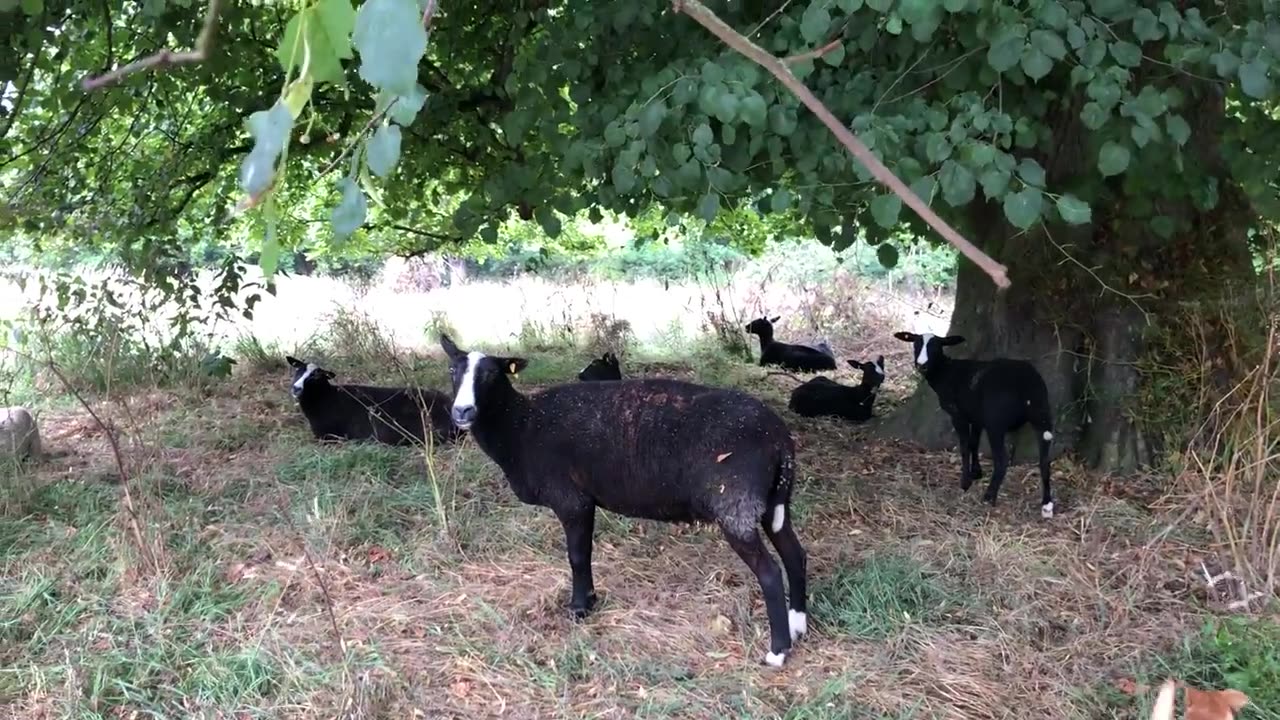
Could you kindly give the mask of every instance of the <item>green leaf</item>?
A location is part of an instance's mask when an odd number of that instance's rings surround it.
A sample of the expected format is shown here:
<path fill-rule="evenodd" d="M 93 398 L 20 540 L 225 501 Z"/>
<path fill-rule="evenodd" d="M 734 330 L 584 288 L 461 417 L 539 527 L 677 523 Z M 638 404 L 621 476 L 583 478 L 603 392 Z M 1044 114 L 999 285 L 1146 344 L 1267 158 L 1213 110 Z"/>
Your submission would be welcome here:
<path fill-rule="evenodd" d="M 250 197 L 257 197 L 270 187 L 275 174 L 275 165 L 278 154 L 270 152 L 260 147 L 255 147 L 245 158 L 242 164 L 239 179 L 241 189 Z"/>
<path fill-rule="evenodd" d="M 278 101 L 268 110 L 253 112 L 247 120 L 248 131 L 255 140 L 255 149 L 260 148 L 270 152 L 274 155 L 278 155 L 288 143 L 293 125 L 293 116 L 282 102 Z"/>
<path fill-rule="evenodd" d="M 606 143 L 610 147 L 620 147 L 627 142 L 627 135 L 621 124 L 616 120 L 606 126 L 603 133 L 603 137 Z"/>
<path fill-rule="evenodd" d="M 936 164 L 945 161 L 951 156 L 953 149 L 945 134 L 937 132 L 933 132 L 927 136 L 925 145 L 926 157 L 930 163 Z"/>
<path fill-rule="evenodd" d="M 892 5 L 892 0 L 866 0 L 866 6 L 871 9 L 879 13 L 886 13 Z"/>
<path fill-rule="evenodd" d="M 683 164 L 691 157 L 692 153 L 691 149 L 686 143 L 676 143 L 672 149 L 672 154 L 673 158 L 677 164 Z"/>
<path fill-rule="evenodd" d="M 1124 146 L 1112 141 L 1108 141 L 1103 144 L 1098 153 L 1097 168 L 1104 177 L 1109 177 L 1122 173 L 1128 168 L 1130 160 L 1130 151 Z"/>
<path fill-rule="evenodd" d="M 1087 41 L 1086 35 L 1082 28 L 1077 23 L 1071 23 L 1067 29 L 1067 40 L 1073 50 L 1079 51 L 1086 45 Z"/>
<path fill-rule="evenodd" d="M 1056 208 L 1063 221 L 1071 225 L 1081 225 L 1091 223 L 1091 207 L 1083 201 L 1070 194 L 1063 194 L 1056 200 Z"/>
<path fill-rule="evenodd" d="M 277 269 L 281 250 L 278 239 L 274 233 L 269 233 L 263 240 L 259 261 L 259 265 L 262 270 L 263 274 L 269 277 L 273 275 Z"/>
<path fill-rule="evenodd" d="M 1105 58 L 1107 53 L 1107 44 L 1101 38 L 1094 38 L 1088 42 L 1078 54 L 1083 65 L 1087 67 L 1096 67 L 1100 65 Z"/>
<path fill-rule="evenodd" d="M 1260 60 L 1256 59 L 1239 66 L 1238 75 L 1241 85 L 1241 89 L 1245 94 L 1258 99 L 1266 99 L 1272 94 L 1272 83 L 1268 76 L 1268 64 Z"/>
<path fill-rule="evenodd" d="M 714 134 L 708 123 L 704 122 L 695 129 L 692 135 L 692 140 L 695 146 L 704 146 L 708 145 L 714 141 Z"/>
<path fill-rule="evenodd" d="M 427 97 L 427 89 L 420 84 L 415 83 L 414 89 L 407 94 L 394 96 L 394 103 L 388 111 L 388 115 L 393 121 L 402 126 L 407 127 L 415 120 L 417 115 L 425 104 Z"/>
<path fill-rule="evenodd" d="M 968 0 L 943 0 L 943 8 L 949 13 L 959 13 L 966 9 L 969 3 Z"/>
<path fill-rule="evenodd" d="M 869 208 L 873 219 L 881 228 L 890 229 L 897 225 L 902 205 L 901 199 L 895 194 L 891 192 L 879 195 L 872 200 Z"/>
<path fill-rule="evenodd" d="M 562 231 L 562 225 L 561 221 L 557 216 L 553 208 L 545 205 L 541 205 L 535 211 L 535 219 L 539 224 L 547 236 L 553 239 L 559 237 Z"/>
<path fill-rule="evenodd" d="M 820 60 L 826 64 L 833 67 L 838 66 L 843 62 L 846 56 L 845 46 L 842 42 L 821 55 Z"/>
<path fill-rule="evenodd" d="M 769 108 L 769 127 L 772 132 L 778 135 L 785 136 L 789 136 L 795 132 L 797 125 L 797 119 L 794 110 L 788 110 L 779 104 L 775 104 Z"/>
<path fill-rule="evenodd" d="M 1069 15 L 1066 9 L 1061 3 L 1056 0 L 1049 0 L 1041 6 L 1039 13 L 1039 19 L 1045 25 L 1055 30 L 1061 30 L 1067 27 L 1069 20 Z"/>
<path fill-rule="evenodd" d="M 1239 58 L 1229 50 L 1225 50 L 1211 54 L 1209 59 L 1214 65 L 1216 70 L 1220 77 L 1226 79 L 1236 74 L 1240 64 Z"/>
<path fill-rule="evenodd" d="M 1027 45 L 1024 49 L 1021 59 L 1021 66 L 1024 73 L 1034 81 L 1038 80 L 1046 76 L 1052 68 L 1052 61 L 1045 53 L 1033 46 Z"/>
<path fill-rule="evenodd" d="M 1166 131 L 1170 138 L 1179 146 L 1185 146 L 1189 139 L 1191 134 L 1191 128 L 1185 119 L 1180 114 L 1169 114 L 1166 118 Z"/>
<path fill-rule="evenodd" d="M 716 118 L 723 123 L 730 123 L 736 120 L 740 102 L 734 94 L 728 92 L 724 92 L 717 98 L 715 110 Z"/>
<path fill-rule="evenodd" d="M 771 211 L 776 213 L 785 211 L 790 205 L 791 199 L 791 195 L 789 191 L 784 188 L 778 188 L 771 194 L 770 201 L 770 207 Z"/>
<path fill-rule="evenodd" d="M 356 14 L 352 41 L 360 56 L 359 76 L 372 86 L 398 94 L 410 94 L 416 86 L 419 64 L 426 50 L 427 34 L 422 25 L 420 11 L 415 0 L 367 0 Z"/>
<path fill-rule="evenodd" d="M 1112 43 L 1109 47 L 1110 53 L 1117 63 L 1124 67 L 1131 68 L 1136 67 L 1141 64 L 1142 56 L 1141 49 L 1135 44 L 1122 40 Z"/>
<path fill-rule="evenodd" d="M 1091 130 L 1097 130 L 1103 127 L 1109 119 L 1110 115 L 1100 104 L 1094 101 L 1090 101 L 1085 104 L 1081 110 L 1080 117 L 1085 127 Z"/>
<path fill-rule="evenodd" d="M 837 0 L 837 6 L 846 13 L 853 13 L 860 9 L 863 5 L 863 0 Z"/>
<path fill-rule="evenodd" d="M 876 254 L 878 262 L 886 269 L 892 269 L 897 265 L 899 258 L 899 253 L 896 247 L 890 243 L 882 243 L 877 248 Z"/>
<path fill-rule="evenodd" d="M 308 76 L 294 81 L 289 84 L 283 99 L 284 104 L 295 120 L 300 116 L 311 96 L 314 86 L 314 80 Z"/>
<path fill-rule="evenodd" d="M 640 137 L 645 138 L 651 137 L 657 132 L 666 116 L 667 110 L 665 106 L 661 100 L 655 100 L 647 105 L 641 112 L 638 122 L 640 133 Z"/>
<path fill-rule="evenodd" d="M 713 86 L 718 85 L 724 82 L 726 75 L 724 68 L 714 61 L 709 59 L 702 64 L 700 74 L 705 84 Z"/>
<path fill-rule="evenodd" d="M 1061 37 L 1055 32 L 1043 30 L 1035 30 L 1030 33 L 1030 44 L 1039 50 L 1049 58 L 1055 61 L 1059 61 L 1065 58 L 1067 54 L 1067 48 Z"/>
<path fill-rule="evenodd" d="M 758 93 L 753 91 L 750 95 L 745 96 L 740 104 L 739 111 L 742 120 L 748 125 L 756 128 L 764 126 L 767 121 L 768 106 L 763 97 Z"/>
<path fill-rule="evenodd" d="M 378 129 L 367 143 L 366 156 L 366 161 L 371 172 L 378 177 L 385 178 L 390 176 L 399 160 L 402 140 L 400 126 L 393 124 L 385 124 Z"/>
<path fill-rule="evenodd" d="M 362 191 L 356 181 L 350 177 L 345 177 L 338 181 L 338 188 L 341 193 L 341 200 L 331 213 L 331 223 L 334 234 L 340 239 L 344 239 L 348 237 L 364 224 L 367 213 L 367 201 Z"/>
<path fill-rule="evenodd" d="M 619 157 L 615 163 L 611 171 L 611 180 L 614 187 L 619 195 L 628 195 L 635 187 L 637 183 L 637 179 L 633 170 Z"/>
<path fill-rule="evenodd" d="M 829 0 L 812 0 L 802 15 L 800 25 L 800 32 L 805 41 L 811 44 L 816 43 L 825 38 L 830 28 L 831 18 L 826 6 Z"/>
<path fill-rule="evenodd" d="M 1135 37 L 1142 42 L 1148 42 L 1158 40 L 1163 36 L 1163 31 L 1156 15 L 1150 9 L 1142 8 L 1135 13 L 1132 23 L 1133 32 Z"/>
<path fill-rule="evenodd" d="M 910 185 L 910 190 L 927 205 L 931 205 L 935 192 L 937 184 L 935 180 L 930 176 L 923 176 Z"/>
<path fill-rule="evenodd" d="M 43 0 L 21 0 L 20 6 L 26 15 L 31 16 L 38 16 L 44 11 L 44 4 Z"/>
<path fill-rule="evenodd" d="M 718 214 L 720 206 L 720 195 L 713 191 L 708 191 L 699 201 L 697 208 L 697 213 L 699 217 L 708 223 L 714 222 Z"/>
<path fill-rule="evenodd" d="M 1027 187 L 1018 192 L 1006 194 L 1002 204 L 1005 216 L 1012 225 L 1021 230 L 1026 230 L 1036 223 L 1042 211 L 1043 203 L 1043 196 L 1042 191 L 1036 188 Z"/>
<path fill-rule="evenodd" d="M 988 50 L 987 57 L 988 64 L 996 71 L 1002 73 L 1013 68 L 1021 59 L 1026 42 L 1025 38 L 1026 30 L 1025 25 L 1015 25 L 1001 29 L 994 38 Z"/>
<path fill-rule="evenodd" d="M 1156 215 L 1151 218 L 1149 222 L 1150 227 L 1154 233 L 1163 239 L 1167 240 L 1173 237 L 1176 232 L 1176 222 L 1172 217 L 1165 215 Z"/>
<path fill-rule="evenodd" d="M 1003 169 L 997 166 L 986 170 L 980 175 L 979 180 L 986 198 L 991 199 L 1004 195 L 1007 190 L 1012 174 L 1009 170 Z"/>
<path fill-rule="evenodd" d="M 1030 185 L 1041 188 L 1045 187 L 1045 172 L 1042 166 L 1035 159 L 1029 158 L 1023 158 L 1018 165 L 1018 176 L 1025 182 Z"/>
<path fill-rule="evenodd" d="M 1136 124 L 1130 127 L 1130 134 L 1136 147 L 1141 148 L 1145 147 L 1151 139 L 1151 134 L 1143 125 Z"/>
<path fill-rule="evenodd" d="M 976 189 L 976 180 L 973 173 L 969 168 L 954 160 L 948 160 L 942 167 L 939 174 L 939 183 L 941 187 L 943 199 L 953 207 L 958 207 L 969 203 L 974 197 Z"/>

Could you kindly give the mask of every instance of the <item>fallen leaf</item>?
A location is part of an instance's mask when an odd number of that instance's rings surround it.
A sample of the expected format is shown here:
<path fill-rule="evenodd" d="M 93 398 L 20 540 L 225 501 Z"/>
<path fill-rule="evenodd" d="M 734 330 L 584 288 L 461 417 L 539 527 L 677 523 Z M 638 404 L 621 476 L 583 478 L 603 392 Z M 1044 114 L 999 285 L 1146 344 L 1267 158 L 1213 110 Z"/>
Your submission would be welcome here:
<path fill-rule="evenodd" d="M 1245 694 L 1235 689 L 1202 691 L 1185 685 L 1186 709 L 1185 720 L 1234 720 L 1235 713 L 1247 704 L 1249 700 Z"/>
<path fill-rule="evenodd" d="M 734 453 L 730 452 L 726 452 L 717 456 L 716 461 L 717 463 L 721 463 L 727 458 L 729 457 Z"/>
<path fill-rule="evenodd" d="M 390 551 L 380 546 L 374 545 L 368 551 L 368 559 L 371 564 L 376 564 L 390 559 L 391 555 Z"/>
<path fill-rule="evenodd" d="M 1152 711 L 1151 720 L 1173 720 L 1174 704 L 1175 700 L 1176 684 L 1172 679 L 1164 681 L 1161 687 Z"/>
<path fill-rule="evenodd" d="M 451 683 L 450 690 L 452 694 L 460 698 L 465 698 L 471 692 L 472 684 L 470 681 L 464 678 L 460 678 Z"/>
<path fill-rule="evenodd" d="M 712 633 L 718 635 L 725 635 L 731 630 L 731 621 L 725 616 L 721 614 L 717 614 L 711 621 L 710 626 Z"/>
<path fill-rule="evenodd" d="M 1126 677 L 1122 677 L 1114 680 L 1114 685 L 1119 691 L 1129 695 L 1134 695 L 1138 693 L 1138 687 L 1135 681 L 1131 678 Z"/>

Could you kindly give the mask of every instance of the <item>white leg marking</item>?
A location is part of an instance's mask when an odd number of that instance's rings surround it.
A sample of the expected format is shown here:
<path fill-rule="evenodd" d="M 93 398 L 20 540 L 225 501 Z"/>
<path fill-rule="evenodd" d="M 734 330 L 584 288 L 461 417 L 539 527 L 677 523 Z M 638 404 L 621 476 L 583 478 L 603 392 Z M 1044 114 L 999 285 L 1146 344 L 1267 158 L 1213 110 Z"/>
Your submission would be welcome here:
<path fill-rule="evenodd" d="M 1042 518 L 1047 519 L 1051 519 L 1054 515 L 1054 504 L 1052 501 L 1042 506 Z"/>
<path fill-rule="evenodd" d="M 1042 435 L 1044 441 L 1049 442 L 1053 440 L 1053 433 L 1049 431 L 1045 431 Z"/>
<path fill-rule="evenodd" d="M 313 363 L 308 363 L 305 372 L 293 383 L 293 387 L 298 390 L 302 390 L 307 380 L 318 367 Z"/>
<path fill-rule="evenodd" d="M 916 359 L 916 364 L 924 366 L 928 361 L 928 353 L 927 349 L 929 341 L 935 336 L 931 333 L 925 333 L 921 339 L 921 349 L 919 354 Z"/>
<path fill-rule="evenodd" d="M 474 407 L 476 402 L 475 389 L 475 374 L 478 363 L 486 356 L 477 350 L 468 353 L 466 369 L 453 404 L 453 409 Z"/>
<path fill-rule="evenodd" d="M 881 377 L 885 377 L 885 372 L 884 367 L 882 363 L 877 362 L 873 364 L 876 370 Z"/>
<path fill-rule="evenodd" d="M 807 633 L 807 616 L 805 612 L 789 610 L 789 624 L 791 637 L 793 642 Z"/>
<path fill-rule="evenodd" d="M 782 667 L 786 658 L 786 652 L 777 654 L 770 652 L 766 654 L 765 663 L 773 667 Z"/>
<path fill-rule="evenodd" d="M 782 529 L 785 521 L 785 507 L 781 503 L 774 506 L 771 524 L 772 531 L 776 533 Z"/>

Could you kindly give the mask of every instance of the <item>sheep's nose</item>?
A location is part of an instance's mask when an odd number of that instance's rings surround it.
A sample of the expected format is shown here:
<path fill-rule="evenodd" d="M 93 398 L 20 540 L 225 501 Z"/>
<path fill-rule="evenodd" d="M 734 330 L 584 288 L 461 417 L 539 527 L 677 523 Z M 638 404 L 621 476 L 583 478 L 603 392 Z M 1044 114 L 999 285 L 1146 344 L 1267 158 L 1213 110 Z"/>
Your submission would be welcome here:
<path fill-rule="evenodd" d="M 451 413 L 453 421 L 459 426 L 464 428 L 470 425 L 474 422 L 477 412 L 476 406 L 454 406 Z"/>

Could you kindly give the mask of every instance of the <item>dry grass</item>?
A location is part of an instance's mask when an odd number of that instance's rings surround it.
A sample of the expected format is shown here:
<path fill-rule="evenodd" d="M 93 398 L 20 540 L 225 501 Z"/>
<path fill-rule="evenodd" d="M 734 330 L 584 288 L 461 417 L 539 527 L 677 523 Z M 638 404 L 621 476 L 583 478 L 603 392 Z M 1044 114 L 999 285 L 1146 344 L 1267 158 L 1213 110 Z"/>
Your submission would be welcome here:
<path fill-rule="evenodd" d="M 127 717 L 131 711 L 234 717 L 542 717 L 1045 718 L 1098 716 L 1092 688 L 1113 673 L 1129 673 L 1201 622 L 1202 593 L 1193 580 L 1198 553 L 1177 538 L 1146 544 L 1162 526 L 1140 502 L 1110 497 L 1106 485 L 1060 462 L 1056 480 L 1069 510 L 1048 524 L 1038 520 L 1031 466 L 1016 466 L 994 511 L 957 491 L 957 458 L 872 438 L 870 430 L 788 416 L 802 450 L 796 517 L 809 554 L 813 599 L 812 630 L 785 669 L 773 673 L 758 665 L 768 637 L 756 582 L 712 530 L 602 516 L 594 562 L 603 603 L 586 623 L 571 622 L 566 611 L 569 576 L 561 530 L 550 513 L 518 504 L 494 467 L 470 444 L 436 451 L 437 471 L 449 500 L 449 533 L 440 536 L 420 453 L 368 446 L 315 446 L 274 373 L 244 373 L 202 395 L 158 390 L 128 399 L 141 424 L 131 447 L 145 469 L 135 481 L 170 563 L 165 573 L 141 578 L 122 564 L 121 527 L 113 520 L 113 465 L 100 432 L 77 411 L 46 412 L 47 444 L 57 454 L 39 473 L 40 491 L 0 526 L 6 607 L 16 614 L 0 628 L 0 703 L 18 717 L 58 717 L 81 712 Z M 791 382 L 743 365 L 677 367 L 637 363 L 636 372 L 662 372 L 746 387 L 782 409 Z M 577 366 L 534 357 L 566 375 Z M 439 362 L 410 358 L 413 368 Z"/>

